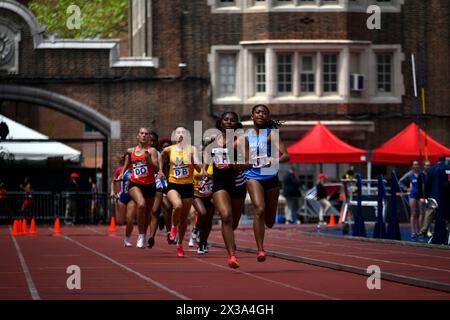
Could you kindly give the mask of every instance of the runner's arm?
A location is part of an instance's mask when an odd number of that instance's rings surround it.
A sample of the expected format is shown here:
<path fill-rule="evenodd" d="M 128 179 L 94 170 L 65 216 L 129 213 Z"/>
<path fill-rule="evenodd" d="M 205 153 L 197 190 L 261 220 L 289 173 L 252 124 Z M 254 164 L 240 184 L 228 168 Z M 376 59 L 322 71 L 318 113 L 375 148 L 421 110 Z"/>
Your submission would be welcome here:
<path fill-rule="evenodd" d="M 159 157 L 158 156 L 159 172 L 160 178 L 166 178 L 164 171 L 163 173 L 164 164 L 166 163 L 168 155 L 170 154 L 170 147 L 166 147 L 166 148 L 162 150 Z"/>

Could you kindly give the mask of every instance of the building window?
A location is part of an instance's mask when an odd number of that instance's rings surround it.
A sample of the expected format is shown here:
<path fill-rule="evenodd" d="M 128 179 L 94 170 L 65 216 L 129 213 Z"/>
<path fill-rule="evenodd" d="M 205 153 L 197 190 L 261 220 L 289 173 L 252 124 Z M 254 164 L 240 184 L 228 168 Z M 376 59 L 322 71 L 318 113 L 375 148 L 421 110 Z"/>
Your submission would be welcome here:
<path fill-rule="evenodd" d="M 310 55 L 302 55 L 300 61 L 300 90 L 301 94 L 304 93 L 315 93 L 315 72 L 316 72 L 315 68 L 314 57 Z"/>
<path fill-rule="evenodd" d="M 338 4 L 338 1 L 336 0 L 322 0 L 322 5 L 329 5 Z"/>
<path fill-rule="evenodd" d="M 265 93 L 266 91 L 266 69 L 265 54 L 263 53 L 258 53 L 256 54 L 255 55 L 255 92 L 258 93 Z"/>
<path fill-rule="evenodd" d="M 293 1 L 291 0 L 276 0 L 276 5 L 281 6 L 285 5 L 289 5 L 293 4 Z"/>
<path fill-rule="evenodd" d="M 235 0 L 219 0 L 219 5 L 220 7 L 224 7 L 235 6 Z"/>
<path fill-rule="evenodd" d="M 236 87 L 236 54 L 219 54 L 219 93 L 221 97 L 230 96 L 235 95 Z"/>
<path fill-rule="evenodd" d="M 402 63 L 405 59 L 400 45 L 374 45 L 368 42 L 342 43 L 299 43 L 295 45 L 291 42 L 282 45 L 278 40 L 267 44 L 257 41 L 243 43 L 239 46 L 213 46 L 209 59 L 213 92 L 213 103 L 217 104 L 276 103 L 355 103 L 401 103 L 405 91 L 402 70 Z M 351 77 L 352 73 L 360 77 Z"/>
<path fill-rule="evenodd" d="M 379 93 L 392 93 L 392 54 L 377 54 L 377 88 Z"/>
<path fill-rule="evenodd" d="M 277 74 L 278 82 L 278 93 L 292 93 L 292 54 L 278 54 L 277 58 L 277 62 L 278 76 Z"/>
<path fill-rule="evenodd" d="M 325 12 L 355 12 L 366 13 L 367 6 L 371 4 L 375 4 L 382 7 L 383 12 L 401 12 L 401 8 L 405 1 L 406 0 L 269 0 L 211 0 L 207 0 L 208 5 L 210 5 L 213 13 L 227 13 L 234 14 L 238 13 L 251 12 L 262 9 L 272 11 L 276 11 Z"/>
<path fill-rule="evenodd" d="M 338 91 L 337 88 L 337 54 L 324 54 L 323 57 L 323 89 L 324 93 L 335 93 Z"/>

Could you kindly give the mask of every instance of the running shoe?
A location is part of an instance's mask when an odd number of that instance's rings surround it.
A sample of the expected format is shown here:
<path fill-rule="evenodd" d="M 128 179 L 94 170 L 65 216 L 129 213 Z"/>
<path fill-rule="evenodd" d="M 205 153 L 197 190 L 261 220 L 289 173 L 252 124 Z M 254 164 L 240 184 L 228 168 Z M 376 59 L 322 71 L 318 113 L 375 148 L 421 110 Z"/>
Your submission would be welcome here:
<path fill-rule="evenodd" d="M 197 254 L 202 255 L 206 252 L 203 251 L 203 246 L 199 246 L 197 250 Z"/>
<path fill-rule="evenodd" d="M 208 248 L 208 244 L 207 243 L 203 245 L 203 250 L 206 254 L 207 253 L 209 252 Z"/>
<path fill-rule="evenodd" d="M 167 236 L 167 241 L 169 245 L 173 244 L 175 242 L 172 240 L 170 240 L 170 234 L 168 231 Z"/>
<path fill-rule="evenodd" d="M 195 227 L 194 227 L 191 234 L 191 238 L 195 241 L 197 240 L 198 236 L 198 229 Z"/>
<path fill-rule="evenodd" d="M 194 245 L 194 240 L 192 236 L 191 237 L 189 241 L 189 245 L 188 243 L 189 247 L 193 247 Z"/>
<path fill-rule="evenodd" d="M 125 247 L 132 247 L 132 243 L 130 242 L 128 238 L 126 238 L 123 240 L 124 246 Z"/>
<path fill-rule="evenodd" d="M 177 247 L 177 256 L 180 257 L 184 257 L 184 251 L 181 244 L 178 244 Z"/>
<path fill-rule="evenodd" d="M 138 239 L 136 245 L 137 248 L 142 248 L 140 249 L 144 248 L 145 239 L 145 235 L 141 234 L 139 234 Z"/>
<path fill-rule="evenodd" d="M 236 256 L 232 255 L 234 256 L 231 256 L 228 260 L 228 266 L 231 268 L 236 269 L 240 267 L 240 265 L 238 261 L 237 260 Z"/>
<path fill-rule="evenodd" d="M 176 239 L 177 233 L 177 227 L 173 226 L 171 228 L 169 239 L 170 237 L 170 240 L 174 241 Z"/>
<path fill-rule="evenodd" d="M 264 262 L 266 259 L 266 255 L 264 250 L 260 250 L 258 253 L 257 257 L 257 261 L 260 262 Z"/>
<path fill-rule="evenodd" d="M 153 247 L 155 243 L 155 239 L 152 237 L 151 236 L 148 240 L 148 248 L 152 248 Z"/>

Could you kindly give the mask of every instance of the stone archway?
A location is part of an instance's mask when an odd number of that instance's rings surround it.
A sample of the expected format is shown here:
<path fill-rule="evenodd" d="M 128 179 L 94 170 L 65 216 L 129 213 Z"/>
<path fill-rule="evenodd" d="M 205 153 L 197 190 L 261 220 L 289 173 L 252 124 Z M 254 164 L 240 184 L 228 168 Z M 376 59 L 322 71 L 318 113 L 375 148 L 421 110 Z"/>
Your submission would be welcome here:
<path fill-rule="evenodd" d="M 44 106 L 74 118 L 89 125 L 104 136 L 102 155 L 103 153 L 102 186 L 102 190 L 108 190 L 109 174 L 108 166 L 110 162 L 110 144 L 112 132 L 116 121 L 111 120 L 92 108 L 80 102 L 66 96 L 40 88 L 17 85 L 0 85 L 0 100 L 18 101 L 32 104 L 40 106 Z"/>
<path fill-rule="evenodd" d="M 100 113 L 88 106 L 80 102 L 63 95 L 53 92 L 34 87 L 29 87 L 17 85 L 0 85 L 0 99 L 18 101 L 45 106 L 70 116 L 92 126 L 106 137 L 110 139 L 111 133 L 111 127 L 112 121 Z"/>

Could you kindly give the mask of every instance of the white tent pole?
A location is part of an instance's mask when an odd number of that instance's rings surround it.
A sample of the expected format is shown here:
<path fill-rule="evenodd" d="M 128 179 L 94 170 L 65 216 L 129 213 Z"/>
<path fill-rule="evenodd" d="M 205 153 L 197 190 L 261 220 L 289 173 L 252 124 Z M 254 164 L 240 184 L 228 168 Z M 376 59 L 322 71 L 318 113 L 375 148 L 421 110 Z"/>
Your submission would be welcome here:
<path fill-rule="evenodd" d="M 372 162 L 370 160 L 368 161 L 367 162 L 367 176 L 368 184 L 367 182 L 368 190 L 369 195 L 371 194 L 370 190 L 371 184 L 372 166 Z"/>
<path fill-rule="evenodd" d="M 371 194 L 370 189 L 371 185 L 372 167 L 372 151 L 367 151 L 367 184 L 369 196 Z"/>

